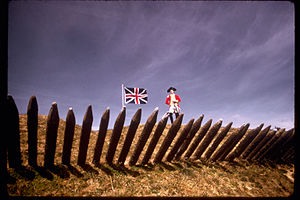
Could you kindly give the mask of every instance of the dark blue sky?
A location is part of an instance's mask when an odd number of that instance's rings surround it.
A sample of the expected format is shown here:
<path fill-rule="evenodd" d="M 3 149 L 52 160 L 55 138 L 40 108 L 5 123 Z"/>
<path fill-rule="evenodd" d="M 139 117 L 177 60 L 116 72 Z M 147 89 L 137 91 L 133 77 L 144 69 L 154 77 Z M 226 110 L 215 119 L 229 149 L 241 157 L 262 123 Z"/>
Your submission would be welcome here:
<path fill-rule="evenodd" d="M 181 106 L 184 111 L 184 123 L 204 113 L 204 122 L 212 118 L 214 123 L 222 117 L 224 125 L 232 121 L 234 128 L 249 122 L 251 129 L 261 124 L 290 128 L 294 127 L 294 59 L 295 39 L 294 6 L 291 2 L 224 1 L 163 1 L 159 2 L 111 1 L 11 1 L 9 7 L 9 39 L 8 58 L 9 70 L 8 75 L 9 93 L 14 97 L 20 113 L 26 113 L 27 105 L 31 95 L 37 95 L 40 114 L 47 115 L 53 101 L 57 102 L 60 116 L 64 120 L 69 107 L 73 107 L 77 124 L 81 124 L 87 105 L 92 104 L 94 119 L 93 128 L 98 129 L 101 115 L 108 106 L 111 110 L 110 128 L 121 109 L 121 84 L 130 87 L 140 87 L 148 89 L 149 99 L 148 104 L 142 106 L 142 124 L 156 107 L 159 107 L 158 121 L 169 107 L 163 103 L 167 95 L 166 90 L 171 86 L 175 87 L 182 100 Z M 127 108 L 125 125 L 129 125 L 130 120 L 139 106 L 130 104 Z"/>

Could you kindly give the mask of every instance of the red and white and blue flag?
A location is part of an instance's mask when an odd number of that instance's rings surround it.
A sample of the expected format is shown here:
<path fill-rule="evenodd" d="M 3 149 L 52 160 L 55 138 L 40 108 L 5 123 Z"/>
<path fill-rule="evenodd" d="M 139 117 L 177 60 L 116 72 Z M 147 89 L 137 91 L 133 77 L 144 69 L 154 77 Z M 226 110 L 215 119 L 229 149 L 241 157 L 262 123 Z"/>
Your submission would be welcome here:
<path fill-rule="evenodd" d="M 143 88 L 132 88 L 124 87 L 125 99 L 125 103 L 127 104 L 131 103 L 136 104 L 146 104 L 148 100 L 147 90 Z"/>

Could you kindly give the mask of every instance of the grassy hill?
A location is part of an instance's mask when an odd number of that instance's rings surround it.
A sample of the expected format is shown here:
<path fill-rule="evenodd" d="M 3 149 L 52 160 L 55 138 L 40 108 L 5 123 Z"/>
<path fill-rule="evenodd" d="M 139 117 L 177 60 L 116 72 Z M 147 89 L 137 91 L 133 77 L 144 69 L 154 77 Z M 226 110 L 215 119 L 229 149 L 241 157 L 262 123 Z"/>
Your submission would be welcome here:
<path fill-rule="evenodd" d="M 107 165 L 104 160 L 112 130 L 108 130 L 99 166 L 91 163 L 98 132 L 96 131 L 91 131 L 87 160 L 88 165 L 83 168 L 77 165 L 77 160 L 81 127 L 76 124 L 72 150 L 71 165 L 68 167 L 61 164 L 61 159 L 63 143 L 65 121 L 61 119 L 59 126 L 55 160 L 56 168 L 51 170 L 52 171 L 41 168 L 34 169 L 28 165 L 27 158 L 28 154 L 27 139 L 27 115 L 20 115 L 20 125 L 21 147 L 23 164 L 25 168 L 21 170 L 8 169 L 10 175 L 9 179 L 8 190 L 10 195 L 33 196 L 202 196 L 244 196 L 257 197 L 290 196 L 294 190 L 294 165 L 288 165 L 284 164 L 276 165 L 270 163 L 262 164 L 247 163 L 244 161 L 238 161 L 234 163 L 222 162 L 213 163 L 197 161 L 192 161 L 166 162 L 156 165 L 121 167 Z M 45 142 L 46 122 L 47 116 L 39 115 L 38 140 L 38 165 L 43 166 Z M 128 127 L 124 127 L 115 156 L 115 160 L 118 158 Z M 155 155 L 159 148 L 170 126 L 168 124 L 153 154 Z M 132 145 L 134 147 L 140 134 L 143 129 L 143 125 L 140 125 Z M 140 157 L 141 160 L 151 139 L 151 135 Z M 127 160 L 131 156 L 133 148 L 131 148 Z M 234 129 L 233 127 L 228 134 L 229 136 Z"/>

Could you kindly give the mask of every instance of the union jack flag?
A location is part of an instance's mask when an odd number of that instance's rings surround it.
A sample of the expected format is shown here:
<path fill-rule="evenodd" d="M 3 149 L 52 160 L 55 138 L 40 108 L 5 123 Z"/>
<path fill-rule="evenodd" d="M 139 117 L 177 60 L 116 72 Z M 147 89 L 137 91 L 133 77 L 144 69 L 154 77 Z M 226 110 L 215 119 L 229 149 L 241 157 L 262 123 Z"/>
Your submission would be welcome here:
<path fill-rule="evenodd" d="M 136 104 L 146 104 L 148 100 L 147 90 L 143 88 L 132 88 L 124 87 L 125 99 L 125 103 L 127 104 L 131 103 Z"/>

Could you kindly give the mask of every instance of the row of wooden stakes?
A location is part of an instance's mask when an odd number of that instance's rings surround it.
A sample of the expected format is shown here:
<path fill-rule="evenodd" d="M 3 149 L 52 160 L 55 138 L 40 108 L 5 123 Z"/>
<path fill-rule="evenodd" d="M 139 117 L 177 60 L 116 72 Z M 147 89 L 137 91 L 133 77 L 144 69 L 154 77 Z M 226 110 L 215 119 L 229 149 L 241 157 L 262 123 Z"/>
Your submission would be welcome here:
<path fill-rule="evenodd" d="M 222 119 L 211 126 L 212 119 L 208 120 L 201 128 L 201 125 L 204 115 L 201 115 L 196 121 L 192 119 L 186 124 L 173 144 L 172 143 L 177 134 L 180 130 L 184 114 L 180 114 L 171 126 L 163 140 L 161 145 L 156 154 L 153 155 L 154 150 L 167 124 L 167 118 L 164 118 L 159 121 L 153 133 L 152 138 L 141 162 L 142 166 L 150 162 L 151 156 L 154 156 L 153 163 L 162 163 L 164 156 L 166 161 L 170 162 L 174 160 L 187 159 L 197 160 L 198 159 L 205 159 L 213 162 L 226 160 L 232 162 L 236 158 L 243 159 L 249 161 L 260 161 L 264 159 L 276 161 L 292 162 L 294 158 L 294 129 L 287 130 L 281 129 L 277 131 L 271 130 L 269 126 L 262 130 L 263 124 L 253 130 L 248 130 L 249 124 L 244 124 L 234 132 L 224 139 L 231 128 L 233 122 L 231 122 L 221 129 L 222 123 Z M 124 142 L 117 160 L 117 164 L 124 164 L 129 152 L 130 148 L 134 148 L 133 152 L 128 162 L 129 166 L 136 165 L 156 123 L 158 112 L 157 107 L 148 118 L 140 135 L 135 147 L 131 146 L 141 119 L 141 108 L 139 108 L 134 115 L 131 120 Z M 8 95 L 8 120 L 9 134 L 7 145 L 9 166 L 14 168 L 22 165 L 20 146 L 19 113 L 12 96 Z M 49 112 L 47 121 L 45 151 L 44 152 L 44 166 L 49 167 L 54 166 L 54 162 L 59 121 L 59 115 L 56 103 L 53 103 Z M 28 162 L 30 166 L 37 166 L 37 140 L 38 118 L 38 104 L 35 96 L 32 96 L 29 101 L 27 112 L 28 142 Z M 84 116 L 81 131 L 77 164 L 82 166 L 86 164 L 87 153 L 93 119 L 92 106 L 89 105 Z M 123 129 L 126 113 L 126 107 L 123 107 L 115 122 L 105 157 L 108 164 L 113 164 L 116 151 Z M 62 156 L 62 164 L 70 165 L 70 159 L 75 127 L 75 117 L 72 109 L 70 108 L 67 114 L 64 135 L 64 140 Z M 100 124 L 92 162 L 99 164 L 107 131 L 110 114 L 110 110 L 108 107 L 102 115 Z"/>

